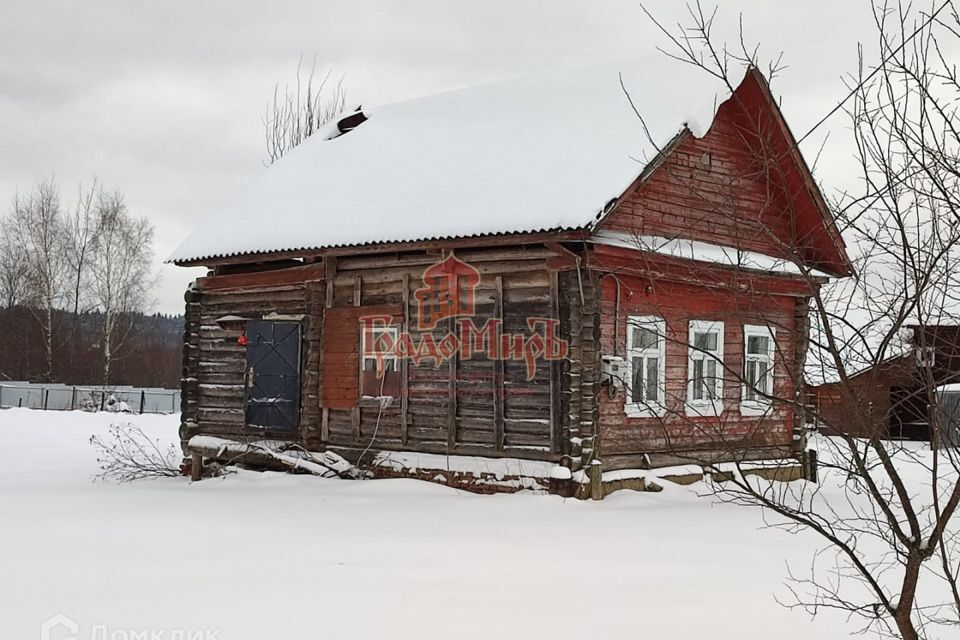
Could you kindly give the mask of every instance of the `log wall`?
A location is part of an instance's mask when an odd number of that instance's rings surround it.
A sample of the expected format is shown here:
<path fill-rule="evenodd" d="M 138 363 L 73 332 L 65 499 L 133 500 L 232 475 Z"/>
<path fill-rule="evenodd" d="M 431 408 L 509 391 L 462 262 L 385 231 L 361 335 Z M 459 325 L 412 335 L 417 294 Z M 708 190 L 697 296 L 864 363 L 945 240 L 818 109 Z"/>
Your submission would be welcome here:
<path fill-rule="evenodd" d="M 319 432 L 319 344 L 323 313 L 322 271 L 313 266 L 280 271 L 218 276 L 200 279 L 188 296 L 184 362 L 182 440 L 198 433 L 235 437 L 274 437 L 299 440 Z M 226 316 L 255 319 L 299 320 L 302 326 L 301 417 L 301 432 L 248 428 L 245 423 L 246 389 L 245 380 L 246 348 L 237 341 L 246 330 L 243 320 L 217 322 Z"/>

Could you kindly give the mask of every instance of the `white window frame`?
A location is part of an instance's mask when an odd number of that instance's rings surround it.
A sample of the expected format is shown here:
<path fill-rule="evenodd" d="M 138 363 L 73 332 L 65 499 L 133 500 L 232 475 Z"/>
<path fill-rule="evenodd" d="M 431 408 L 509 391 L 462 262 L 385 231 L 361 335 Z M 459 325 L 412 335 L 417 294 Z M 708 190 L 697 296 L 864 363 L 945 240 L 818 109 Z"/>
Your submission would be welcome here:
<path fill-rule="evenodd" d="M 367 346 L 368 332 L 365 327 L 361 327 L 361 337 L 360 368 L 359 372 L 360 380 L 360 397 L 380 397 L 378 396 L 363 396 L 363 378 L 367 362 L 370 361 L 376 363 L 377 357 L 375 354 L 369 354 Z M 392 337 L 392 344 L 396 345 L 396 343 L 399 338 L 399 327 L 392 325 L 386 326 L 375 326 L 371 327 L 371 333 L 375 334 L 372 340 L 376 340 L 380 334 L 386 334 Z M 385 364 L 392 363 L 394 373 L 399 371 L 399 359 L 395 352 L 382 354 L 382 358 Z M 385 370 L 384 376 L 386 376 L 388 370 Z"/>
<path fill-rule="evenodd" d="M 628 379 L 625 383 L 625 391 L 626 395 L 624 409 L 628 417 L 654 417 L 663 416 L 665 409 L 665 360 L 666 324 L 663 318 L 656 316 L 636 316 L 632 315 L 627 317 L 626 330 L 626 354 Z M 633 357 L 642 357 L 644 368 L 648 357 L 658 357 L 658 374 L 657 397 L 656 401 L 632 402 L 632 385 L 634 378 Z M 633 327 L 651 328 L 659 338 L 657 348 L 636 348 L 633 344 Z"/>
<path fill-rule="evenodd" d="M 720 321 L 690 320 L 689 325 L 687 392 L 685 407 L 687 416 L 718 416 L 722 413 L 724 406 L 724 335 L 724 323 Z M 716 379 L 714 389 L 714 398 L 694 399 L 694 370 L 696 361 L 709 359 L 716 361 Z M 715 332 L 717 336 L 717 350 L 709 352 L 695 348 L 695 333 Z"/>
<path fill-rule="evenodd" d="M 776 332 L 774 328 L 760 325 L 744 325 L 743 330 L 744 335 L 743 344 L 743 364 L 741 394 L 741 414 L 748 416 L 762 416 L 770 411 L 772 403 L 770 398 L 747 398 L 748 388 L 746 372 L 747 362 L 751 360 L 766 362 L 768 368 L 766 372 L 768 395 L 772 395 L 774 382 L 776 343 Z M 748 342 L 750 337 L 767 337 L 769 341 L 767 354 L 762 355 L 748 354 Z"/>

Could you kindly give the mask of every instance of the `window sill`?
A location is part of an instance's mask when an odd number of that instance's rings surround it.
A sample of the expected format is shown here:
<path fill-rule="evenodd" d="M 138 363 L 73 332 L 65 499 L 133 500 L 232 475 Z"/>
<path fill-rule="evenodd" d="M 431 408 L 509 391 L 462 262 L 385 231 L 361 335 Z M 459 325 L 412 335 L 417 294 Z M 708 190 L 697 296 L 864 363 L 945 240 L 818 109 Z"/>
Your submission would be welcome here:
<path fill-rule="evenodd" d="M 714 402 L 709 401 L 705 402 L 689 402 L 685 403 L 685 414 L 689 417 L 717 417 L 723 413 L 724 407 L 722 402 Z"/>
<path fill-rule="evenodd" d="M 740 412 L 742 416 L 753 417 L 762 417 L 770 414 L 772 410 L 772 406 L 770 403 L 742 402 L 740 406 Z"/>
<path fill-rule="evenodd" d="M 633 403 L 626 403 L 624 406 L 625 415 L 629 418 L 659 418 L 663 416 L 665 411 L 663 407 L 659 406 L 655 407 Z"/>

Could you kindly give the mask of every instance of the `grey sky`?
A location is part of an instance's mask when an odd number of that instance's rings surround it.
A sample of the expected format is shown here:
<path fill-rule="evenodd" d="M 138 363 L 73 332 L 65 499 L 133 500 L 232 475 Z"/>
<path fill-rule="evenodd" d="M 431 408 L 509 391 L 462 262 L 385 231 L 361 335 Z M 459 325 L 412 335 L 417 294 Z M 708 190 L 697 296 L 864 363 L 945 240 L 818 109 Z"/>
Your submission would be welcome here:
<path fill-rule="evenodd" d="M 40 177 L 54 175 L 66 197 L 73 197 L 79 182 L 97 176 L 108 187 L 119 187 L 134 213 L 149 216 L 157 230 L 157 261 L 162 274 L 155 310 L 180 312 L 184 287 L 198 272 L 159 264 L 188 233 L 194 220 L 226 203 L 264 165 L 262 114 L 275 83 L 293 79 L 298 57 L 317 55 L 318 66 L 344 74 L 350 102 L 378 104 L 509 77 L 648 54 L 665 42 L 634 1 L 541 0 L 454 0 L 253 2 L 17 1 L 7 0 L 0 22 L 0 204 L 5 212 L 16 189 L 26 190 Z M 869 4 L 864 0 L 786 2 L 737 0 L 720 4 L 718 36 L 735 39 L 738 14 L 743 13 L 746 35 L 768 56 L 784 51 L 787 68 L 772 86 L 795 133 L 802 134 L 846 92 L 841 77 L 857 68 L 857 42 L 872 37 Z M 811 162 L 827 131 L 833 131 L 818 165 L 818 177 L 828 189 L 850 181 L 844 117 L 838 115 L 803 147 Z M 648 2 L 648 8 L 669 23 L 683 17 L 683 4 L 672 0 Z M 655 85 L 641 99 L 656 100 Z M 344 225 L 357 222 L 345 213 Z"/>

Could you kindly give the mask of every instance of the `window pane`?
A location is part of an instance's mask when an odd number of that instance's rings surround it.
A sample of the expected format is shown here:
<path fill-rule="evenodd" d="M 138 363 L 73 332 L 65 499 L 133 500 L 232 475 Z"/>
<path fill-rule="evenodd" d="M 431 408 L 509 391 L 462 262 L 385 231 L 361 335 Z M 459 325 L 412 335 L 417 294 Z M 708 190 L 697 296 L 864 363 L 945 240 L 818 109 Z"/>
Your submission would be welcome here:
<path fill-rule="evenodd" d="M 717 395 L 716 391 L 717 383 L 717 367 L 718 363 L 714 360 L 708 360 L 706 363 L 706 373 L 704 382 L 707 387 L 707 397 L 712 400 L 716 399 Z"/>
<path fill-rule="evenodd" d="M 639 357 L 635 357 L 631 360 L 633 377 L 630 391 L 631 393 L 631 402 L 638 403 L 643 401 L 643 392 L 644 388 L 643 373 L 643 358 Z"/>
<path fill-rule="evenodd" d="M 646 397 L 649 402 L 656 403 L 659 399 L 659 358 L 650 357 L 646 361 Z"/>
<path fill-rule="evenodd" d="M 655 329 L 648 327 L 633 327 L 633 332 L 632 349 L 653 349 L 658 348 L 659 338 Z"/>
<path fill-rule="evenodd" d="M 377 359 L 374 357 L 365 357 L 363 360 L 363 371 L 365 372 L 369 371 L 375 374 L 377 373 Z M 386 372 L 395 371 L 396 369 L 396 360 L 392 358 L 384 358 L 382 361 L 382 370 Z"/>
<path fill-rule="evenodd" d="M 718 336 L 717 332 L 695 332 L 694 337 L 694 346 L 697 350 L 708 351 L 712 352 L 717 350 Z"/>
<path fill-rule="evenodd" d="M 769 375 L 768 366 L 765 361 L 756 362 L 757 370 L 757 376 L 756 389 L 764 394 L 769 394 L 771 389 L 768 389 Z"/>
<path fill-rule="evenodd" d="M 693 400 L 704 400 L 704 360 L 695 360 L 693 363 Z"/>
<path fill-rule="evenodd" d="M 747 360 L 745 368 L 745 396 L 747 400 L 753 400 L 756 398 L 756 394 L 755 390 L 757 382 L 757 367 L 758 363 L 754 360 Z"/>
<path fill-rule="evenodd" d="M 748 336 L 747 341 L 747 354 L 766 355 L 769 353 L 769 336 Z"/>
<path fill-rule="evenodd" d="M 364 345 L 365 355 L 380 354 L 392 354 L 397 334 L 396 328 L 375 327 L 364 331 Z"/>
<path fill-rule="evenodd" d="M 400 377 L 396 360 L 384 360 L 382 372 L 377 372 L 377 362 L 375 358 L 364 358 L 363 363 L 363 368 L 361 390 L 361 396 L 368 396 L 372 397 L 387 396 L 399 397 L 399 385 Z"/>

